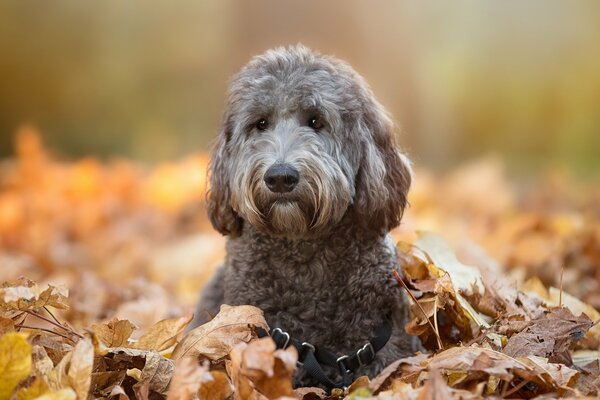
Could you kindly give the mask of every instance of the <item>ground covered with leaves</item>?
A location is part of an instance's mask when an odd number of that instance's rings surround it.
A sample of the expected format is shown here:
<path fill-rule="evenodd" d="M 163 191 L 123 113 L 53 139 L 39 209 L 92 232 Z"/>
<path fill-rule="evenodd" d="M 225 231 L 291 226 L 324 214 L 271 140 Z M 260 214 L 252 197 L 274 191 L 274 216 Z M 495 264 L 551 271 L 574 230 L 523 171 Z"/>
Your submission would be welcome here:
<path fill-rule="evenodd" d="M 257 339 L 256 330 L 268 327 L 260 310 L 250 306 L 224 307 L 212 321 L 186 334 L 197 293 L 224 255 L 224 239 L 212 231 L 206 219 L 203 201 L 206 184 L 206 154 L 196 154 L 179 161 L 149 167 L 125 160 L 103 162 L 90 158 L 68 163 L 48 154 L 35 131 L 25 128 L 15 137 L 15 158 L 0 162 L 0 282 L 4 282 L 0 290 L 0 399 L 82 399 L 86 398 L 151 399 L 272 399 L 276 398 L 331 399 L 527 398 L 594 397 L 600 395 L 600 325 L 600 191 L 597 185 L 576 183 L 565 172 L 555 171 L 529 185 L 509 183 L 498 160 L 485 159 L 440 176 L 418 169 L 402 227 L 394 231 L 404 280 L 397 285 L 413 297 L 408 333 L 419 336 L 428 352 L 394 362 L 377 377 L 358 377 L 351 387 L 327 393 L 317 388 L 291 388 L 297 355 L 294 349 L 278 350 L 269 338 Z"/>

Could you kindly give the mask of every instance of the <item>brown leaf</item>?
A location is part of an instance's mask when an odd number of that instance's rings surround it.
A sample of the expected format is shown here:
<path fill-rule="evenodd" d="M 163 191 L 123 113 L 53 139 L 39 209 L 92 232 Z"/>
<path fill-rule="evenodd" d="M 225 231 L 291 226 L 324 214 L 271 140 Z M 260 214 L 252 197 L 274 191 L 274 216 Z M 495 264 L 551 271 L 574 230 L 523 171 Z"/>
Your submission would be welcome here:
<path fill-rule="evenodd" d="M 104 346 L 110 348 L 126 346 L 131 335 L 136 328 L 130 321 L 114 319 L 107 323 L 92 325 L 92 331 L 94 335 L 94 338 Z"/>
<path fill-rule="evenodd" d="M 113 370 L 122 369 L 127 370 L 129 375 L 134 375 L 139 382 L 136 387 L 143 393 L 147 389 L 166 396 L 169 382 L 173 373 L 174 365 L 173 361 L 162 356 L 158 352 L 121 347 L 109 349 L 104 356 L 105 361 L 111 365 Z"/>
<path fill-rule="evenodd" d="M 0 336 L 4 335 L 6 333 L 15 331 L 14 322 L 12 319 L 0 316 Z"/>
<path fill-rule="evenodd" d="M 327 394 L 322 388 L 312 387 L 301 387 L 293 390 L 295 397 L 304 400 L 320 400 L 326 398 Z"/>
<path fill-rule="evenodd" d="M 141 373 L 140 381 L 145 383 L 147 382 L 150 390 L 157 392 L 162 395 L 167 395 L 169 383 L 174 369 L 174 365 L 173 361 L 162 356 L 153 350 L 146 353 L 146 361 Z"/>
<path fill-rule="evenodd" d="M 285 350 L 276 350 L 276 346 L 271 338 L 268 337 L 252 341 L 243 351 L 242 356 L 242 374 L 249 378 L 252 382 L 257 390 L 268 398 L 276 398 L 282 396 L 292 396 L 293 394 L 291 383 L 292 376 L 296 368 L 297 354 L 295 348 L 291 347 Z"/>
<path fill-rule="evenodd" d="M 211 381 L 205 382 L 202 384 L 198 393 L 200 399 L 205 400 L 224 400 L 229 399 L 233 392 L 233 389 L 226 373 L 221 371 L 213 371 L 210 373 L 213 379 Z"/>
<path fill-rule="evenodd" d="M 534 320 L 525 330 L 512 336 L 503 350 L 504 353 L 513 357 L 523 357 L 531 355 L 547 358 L 552 362 L 561 362 L 571 366 L 572 363 L 569 348 L 575 342 L 584 337 L 586 332 L 593 324 L 585 314 L 575 317 L 567 308 L 554 308 L 542 317 Z"/>
<path fill-rule="evenodd" d="M 271 338 L 267 337 L 253 341 L 249 344 L 241 343 L 234 347 L 230 355 L 231 361 L 227 365 L 227 369 L 230 375 L 235 389 L 235 395 L 241 399 L 248 398 L 258 399 L 263 398 L 277 398 L 283 396 L 293 396 L 291 381 L 297 359 L 297 351 L 292 347 L 285 350 L 276 350 L 276 346 Z"/>
<path fill-rule="evenodd" d="M 562 364 L 549 363 L 547 358 L 534 356 L 522 357 L 517 359 L 530 369 L 527 371 L 523 370 L 515 371 L 515 374 L 531 381 L 538 381 L 538 383 L 546 385 L 550 390 L 570 387 L 574 387 L 581 373 Z"/>
<path fill-rule="evenodd" d="M 430 355 L 424 354 L 418 354 L 418 355 L 401 359 L 396 361 L 385 368 L 378 376 L 371 380 L 369 387 L 375 394 L 388 388 L 393 378 L 400 375 L 404 381 L 410 383 L 414 383 L 418 374 L 426 368 L 427 362 Z"/>
<path fill-rule="evenodd" d="M 174 345 L 179 337 L 191 321 L 194 315 L 190 315 L 188 316 L 179 318 L 167 319 L 160 321 L 154 325 L 131 346 L 138 349 L 154 350 L 160 352 Z"/>
<path fill-rule="evenodd" d="M 475 372 L 482 372 L 499 377 L 503 379 L 511 379 L 512 375 L 511 370 L 515 368 L 523 368 L 523 365 L 513 358 L 499 352 L 485 348 L 473 347 L 456 347 L 444 351 L 436 355 L 429 361 L 428 366 L 429 370 L 434 369 L 444 372 L 463 373 L 465 377 L 469 374 Z"/>
<path fill-rule="evenodd" d="M 251 306 L 234 306 L 222 305 L 219 313 L 209 322 L 196 328 L 189 332 L 175 348 L 173 352 L 172 358 L 176 360 L 185 356 L 201 356 L 206 357 L 212 360 L 217 360 L 227 355 L 235 345 L 241 342 L 249 342 L 252 338 L 256 338 L 255 328 L 261 328 L 268 331 L 268 326 L 263 316 L 263 312 L 258 308 Z"/>
<path fill-rule="evenodd" d="M 418 395 L 416 400 L 442 400 L 449 399 L 453 398 L 452 390 L 450 389 L 441 375 L 438 371 L 434 369 L 429 371 L 428 378 Z"/>
<path fill-rule="evenodd" d="M 175 367 L 167 397 L 167 400 L 192 400 L 197 393 L 202 383 L 213 380 L 208 368 L 207 364 L 200 366 L 195 358 L 189 357 L 185 357 L 180 359 L 175 363 Z"/>

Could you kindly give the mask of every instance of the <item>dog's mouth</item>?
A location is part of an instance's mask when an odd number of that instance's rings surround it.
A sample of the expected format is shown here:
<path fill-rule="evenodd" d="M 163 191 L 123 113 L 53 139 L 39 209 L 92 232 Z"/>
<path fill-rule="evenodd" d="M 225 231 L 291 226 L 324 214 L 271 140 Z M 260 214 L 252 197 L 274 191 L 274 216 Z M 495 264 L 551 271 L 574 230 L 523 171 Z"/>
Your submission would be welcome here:
<path fill-rule="evenodd" d="M 273 202 L 274 205 L 287 205 L 292 204 L 297 202 L 297 200 L 291 198 L 287 198 L 281 197 L 282 198 L 275 199 Z"/>

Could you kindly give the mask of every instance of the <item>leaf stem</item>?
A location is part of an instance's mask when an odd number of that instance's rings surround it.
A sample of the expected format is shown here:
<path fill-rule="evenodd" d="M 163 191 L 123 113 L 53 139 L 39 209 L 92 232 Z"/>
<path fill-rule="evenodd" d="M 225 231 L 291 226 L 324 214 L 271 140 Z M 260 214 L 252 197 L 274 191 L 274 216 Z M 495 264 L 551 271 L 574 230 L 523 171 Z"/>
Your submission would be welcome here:
<path fill-rule="evenodd" d="M 394 277 L 401 285 L 406 291 L 412 300 L 418 307 L 422 313 L 425 319 L 428 323 L 436 337 L 437 343 L 440 350 L 444 349 L 439 333 L 433 325 L 427 316 L 424 310 L 418 301 L 402 279 L 397 271 L 393 270 Z M 433 311 L 437 313 L 437 310 Z M 437 319 L 436 322 L 437 324 Z"/>
<path fill-rule="evenodd" d="M 45 321 L 53 325 L 62 329 L 68 333 L 73 334 L 81 339 L 85 338 L 82 335 L 67 327 L 66 327 L 57 321 L 56 322 L 35 312 L 26 310 L 24 312 L 28 314 L 32 315 Z"/>
<path fill-rule="evenodd" d="M 50 329 L 38 327 L 29 326 L 25 325 L 16 325 L 15 328 L 20 329 L 40 330 L 46 332 L 58 335 L 68 340 L 72 340 L 71 338 L 59 332 L 54 331 Z"/>

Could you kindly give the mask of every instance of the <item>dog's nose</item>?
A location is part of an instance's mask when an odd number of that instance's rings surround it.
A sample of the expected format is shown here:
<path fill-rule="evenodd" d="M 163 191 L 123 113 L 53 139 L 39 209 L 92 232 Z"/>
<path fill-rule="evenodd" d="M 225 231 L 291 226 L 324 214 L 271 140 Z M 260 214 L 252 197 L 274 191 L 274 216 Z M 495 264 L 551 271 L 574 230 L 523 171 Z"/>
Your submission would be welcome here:
<path fill-rule="evenodd" d="M 273 192 L 278 193 L 284 193 L 292 191 L 299 181 L 299 172 L 294 168 L 288 164 L 275 164 L 267 170 L 264 176 L 264 181 L 269 189 Z"/>

